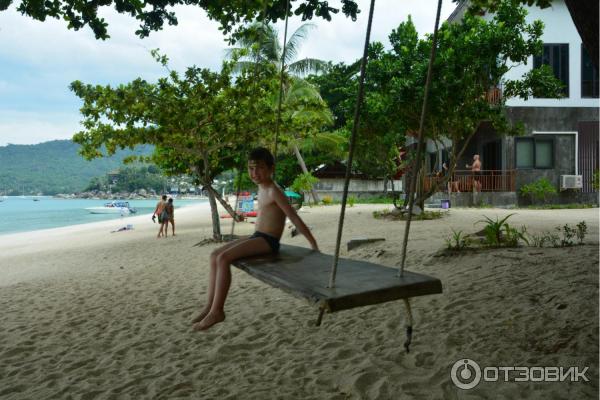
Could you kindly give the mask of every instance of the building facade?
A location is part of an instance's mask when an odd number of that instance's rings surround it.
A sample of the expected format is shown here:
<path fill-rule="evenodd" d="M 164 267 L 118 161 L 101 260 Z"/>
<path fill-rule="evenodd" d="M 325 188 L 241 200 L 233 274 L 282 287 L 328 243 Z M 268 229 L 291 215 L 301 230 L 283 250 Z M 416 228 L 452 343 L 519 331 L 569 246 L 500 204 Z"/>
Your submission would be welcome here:
<path fill-rule="evenodd" d="M 542 20 L 545 26 L 542 38 L 544 45 L 543 55 L 530 57 L 526 65 L 515 65 L 506 75 L 506 79 L 518 79 L 529 70 L 545 64 L 551 67 L 555 75 L 565 86 L 563 98 L 531 98 L 527 100 L 515 98 L 505 99 L 506 113 L 512 123 L 522 122 L 525 128 L 525 135 L 518 137 L 501 136 L 488 124 L 483 122 L 467 147 L 463 157 L 457 164 L 459 169 L 470 162 L 474 154 L 480 155 L 483 167 L 491 176 L 495 173 L 499 175 L 514 176 L 514 190 L 518 193 L 520 187 L 544 177 L 548 179 L 560 192 L 558 201 L 598 203 L 598 193 L 592 186 L 593 173 L 599 169 L 599 96 L 598 71 L 590 60 L 564 1 L 554 0 L 550 8 L 527 7 L 527 21 Z M 450 21 L 460 21 L 469 3 L 462 1 L 450 17 Z M 443 159 L 442 150 L 430 152 L 430 161 Z M 581 176 L 581 189 L 566 188 L 577 185 L 570 175 Z M 497 95 L 502 96 L 501 88 L 497 88 Z M 491 18 L 486 14 L 481 18 Z"/>

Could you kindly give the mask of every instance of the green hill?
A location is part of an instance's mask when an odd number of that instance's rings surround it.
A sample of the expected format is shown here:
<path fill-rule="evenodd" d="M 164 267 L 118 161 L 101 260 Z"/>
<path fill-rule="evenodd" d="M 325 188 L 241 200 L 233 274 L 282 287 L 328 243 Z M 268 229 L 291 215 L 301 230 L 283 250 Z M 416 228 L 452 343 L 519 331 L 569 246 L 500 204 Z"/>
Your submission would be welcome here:
<path fill-rule="evenodd" d="M 57 140 L 33 145 L 9 145 L 0 147 L 0 193 L 19 195 L 23 192 L 27 195 L 42 193 L 48 195 L 59 193 L 70 193 L 82 191 L 88 184 L 91 178 L 103 176 L 110 171 L 120 167 L 124 158 L 130 155 L 150 155 L 153 150 L 153 146 L 140 146 L 133 150 L 125 150 L 119 151 L 112 157 L 87 161 L 78 154 L 79 145 L 69 140 Z"/>

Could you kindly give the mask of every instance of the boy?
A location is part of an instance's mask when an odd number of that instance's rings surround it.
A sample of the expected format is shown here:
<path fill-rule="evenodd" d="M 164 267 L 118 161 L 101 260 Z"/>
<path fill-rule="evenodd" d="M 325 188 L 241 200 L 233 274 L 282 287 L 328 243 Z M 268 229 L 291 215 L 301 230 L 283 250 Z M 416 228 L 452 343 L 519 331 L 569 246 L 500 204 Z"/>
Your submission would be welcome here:
<path fill-rule="evenodd" d="M 230 264 L 235 260 L 246 257 L 270 253 L 277 253 L 279 249 L 279 242 L 284 228 L 286 215 L 308 241 L 314 251 L 319 250 L 315 239 L 310 231 L 291 206 L 281 189 L 276 185 L 272 178 L 274 170 L 274 157 L 267 149 L 258 147 L 250 152 L 248 162 L 248 172 L 252 181 L 258 185 L 258 207 L 260 212 L 256 222 L 256 231 L 252 236 L 231 242 L 213 251 L 210 257 L 210 267 L 207 304 L 197 317 L 193 319 L 193 329 L 198 331 L 207 329 L 225 319 L 224 305 L 231 282 Z"/>

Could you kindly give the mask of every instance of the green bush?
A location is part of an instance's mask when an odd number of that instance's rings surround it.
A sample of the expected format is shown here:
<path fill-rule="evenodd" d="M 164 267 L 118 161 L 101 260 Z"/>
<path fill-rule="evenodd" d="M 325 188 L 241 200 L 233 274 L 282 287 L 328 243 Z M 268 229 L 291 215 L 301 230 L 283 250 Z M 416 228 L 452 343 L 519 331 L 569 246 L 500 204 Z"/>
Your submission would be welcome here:
<path fill-rule="evenodd" d="M 301 193 L 307 192 L 311 190 L 314 184 L 315 184 L 320 180 L 315 177 L 310 173 L 304 173 L 297 176 L 294 180 L 291 186 L 291 189 L 296 192 Z"/>
<path fill-rule="evenodd" d="M 592 179 L 592 186 L 594 190 L 598 191 L 600 188 L 600 169 L 596 169 L 593 174 Z"/>
<path fill-rule="evenodd" d="M 468 248 L 471 243 L 470 238 L 461 231 L 456 231 L 452 228 L 452 236 L 447 237 L 445 240 L 446 244 L 446 248 L 449 250 L 459 251 Z"/>
<path fill-rule="evenodd" d="M 530 198 L 532 202 L 539 201 L 547 202 L 549 199 L 557 194 L 557 190 L 547 178 L 541 178 L 535 182 L 525 185 L 520 188 L 520 195 L 526 196 Z"/>
<path fill-rule="evenodd" d="M 333 203 L 333 199 L 332 196 L 326 195 L 327 196 L 323 196 L 323 198 L 321 200 L 324 205 L 331 205 Z"/>
<path fill-rule="evenodd" d="M 483 231 L 485 235 L 485 244 L 489 246 L 496 246 L 517 247 L 521 240 L 528 244 L 528 241 L 526 237 L 526 230 L 523 226 L 520 231 L 510 225 L 506 221 L 514 214 L 510 214 L 502 219 L 497 218 L 494 220 L 484 215 L 485 220 L 478 221 L 475 223 L 487 223 Z"/>
<path fill-rule="evenodd" d="M 356 201 L 356 197 L 352 196 L 349 196 L 347 200 L 347 203 L 349 207 L 353 207 L 355 205 Z"/>

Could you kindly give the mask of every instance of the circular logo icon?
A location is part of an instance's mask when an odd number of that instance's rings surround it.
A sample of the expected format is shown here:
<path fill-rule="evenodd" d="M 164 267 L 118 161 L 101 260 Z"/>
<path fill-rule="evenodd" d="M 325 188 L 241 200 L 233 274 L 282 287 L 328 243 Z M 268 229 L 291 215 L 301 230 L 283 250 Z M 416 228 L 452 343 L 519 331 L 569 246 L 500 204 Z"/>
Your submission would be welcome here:
<path fill-rule="evenodd" d="M 470 359 L 462 359 L 455 362 L 451 370 L 451 378 L 453 382 L 458 388 L 466 390 L 474 388 L 479 384 L 482 375 L 479 365 L 474 361 Z"/>

